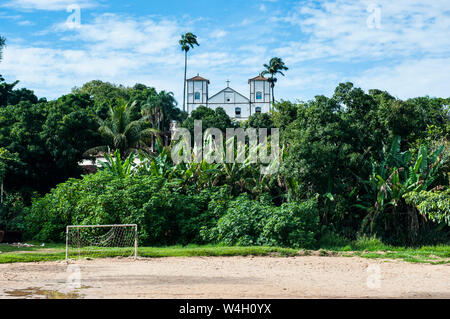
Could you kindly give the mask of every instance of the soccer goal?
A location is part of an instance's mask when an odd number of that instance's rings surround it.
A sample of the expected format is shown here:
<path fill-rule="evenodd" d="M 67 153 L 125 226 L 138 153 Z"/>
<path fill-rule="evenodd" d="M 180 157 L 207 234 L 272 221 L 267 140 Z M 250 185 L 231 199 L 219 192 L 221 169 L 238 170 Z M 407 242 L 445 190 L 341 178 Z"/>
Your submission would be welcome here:
<path fill-rule="evenodd" d="M 72 225 L 66 227 L 66 260 L 87 257 L 95 258 L 96 257 L 137 257 L 138 241 L 137 224 L 123 224 L 121 225 Z"/>

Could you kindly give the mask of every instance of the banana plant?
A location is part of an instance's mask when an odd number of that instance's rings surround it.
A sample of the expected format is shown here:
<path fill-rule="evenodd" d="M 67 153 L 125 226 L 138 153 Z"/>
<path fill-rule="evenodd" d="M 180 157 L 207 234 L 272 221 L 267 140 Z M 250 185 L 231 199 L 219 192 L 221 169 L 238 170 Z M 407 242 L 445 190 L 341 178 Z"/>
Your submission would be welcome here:
<path fill-rule="evenodd" d="M 282 164 L 284 158 L 287 153 L 285 144 L 283 145 L 280 151 L 279 156 L 273 157 L 271 162 L 265 167 L 254 170 L 255 169 L 254 165 L 252 168 L 253 182 L 254 188 L 253 186 L 252 192 L 257 194 L 261 194 L 265 192 L 270 192 L 274 185 L 275 185 L 279 188 L 283 187 L 285 184 L 282 178 L 281 174 L 277 173 Z M 256 150 L 258 153 L 261 146 L 262 145 L 258 145 Z M 268 144 L 267 140 L 265 144 Z"/>
<path fill-rule="evenodd" d="M 158 139 L 155 144 L 155 153 L 151 153 L 141 152 L 138 154 L 139 162 L 140 162 L 137 168 L 140 173 L 168 179 L 170 179 L 172 175 L 174 170 L 174 166 L 170 156 L 170 148 L 166 146 L 162 146 L 160 141 Z"/>
<path fill-rule="evenodd" d="M 253 158 L 255 153 L 258 149 L 254 147 L 250 148 L 249 146 L 245 144 L 244 147 L 239 147 L 235 149 L 233 155 L 235 160 L 229 162 L 224 159 L 223 163 L 221 163 L 221 168 L 223 172 L 225 183 L 231 186 L 232 191 L 235 190 L 242 192 L 248 187 L 251 182 L 251 178 L 254 176 L 254 172 L 252 172 L 252 164 L 254 164 Z M 229 144 L 234 142 L 234 137 L 226 141 L 227 147 Z M 248 151 L 249 156 L 246 156 Z"/>
<path fill-rule="evenodd" d="M 123 162 L 120 152 L 117 148 L 113 155 L 110 155 L 108 151 L 105 155 L 106 162 L 100 161 L 101 169 L 110 171 L 113 175 L 121 179 L 131 176 L 134 172 L 134 169 L 136 165 L 134 162 L 136 155 L 134 152 L 129 154 L 129 155 Z"/>
<path fill-rule="evenodd" d="M 421 145 L 417 155 L 414 159 L 410 150 L 404 152 L 400 152 L 400 137 L 395 137 L 391 146 L 389 152 L 385 152 L 385 159 L 379 164 L 372 160 L 372 173 L 367 183 L 372 190 L 372 194 L 376 194 L 373 206 L 366 207 L 368 214 L 363 222 L 362 229 L 369 225 L 372 232 L 376 220 L 380 214 L 391 214 L 394 225 L 397 221 L 401 210 L 406 210 L 409 217 L 409 230 L 412 237 L 417 233 L 418 227 L 418 220 L 417 211 L 414 206 L 408 205 L 405 201 L 405 195 L 411 192 L 427 191 L 437 179 L 439 169 L 447 159 L 447 155 L 443 154 L 444 147 L 442 146 L 430 153 L 426 145 Z"/>
<path fill-rule="evenodd" d="M 196 160 L 196 155 L 201 151 L 194 147 L 191 157 L 188 163 L 181 163 L 175 166 L 174 171 L 174 175 L 183 186 L 192 185 L 192 184 L 196 185 L 199 189 L 212 186 L 217 185 L 221 174 L 220 165 L 219 163 L 209 163 L 205 160 L 204 156 L 201 161 Z"/>

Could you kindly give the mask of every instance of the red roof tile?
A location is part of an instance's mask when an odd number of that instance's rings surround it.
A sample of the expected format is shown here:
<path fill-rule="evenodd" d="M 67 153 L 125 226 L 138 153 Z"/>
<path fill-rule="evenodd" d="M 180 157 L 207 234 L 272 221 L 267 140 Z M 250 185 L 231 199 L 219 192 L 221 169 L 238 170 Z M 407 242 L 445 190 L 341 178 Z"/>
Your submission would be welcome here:
<path fill-rule="evenodd" d="M 210 81 L 209 80 L 202 77 L 198 75 L 192 78 L 186 80 L 189 81 L 207 81 L 209 85 L 210 83 Z"/>
<path fill-rule="evenodd" d="M 268 79 L 260 75 L 259 75 L 256 77 L 251 79 L 250 78 L 248 82 L 250 83 L 250 81 L 267 81 Z"/>

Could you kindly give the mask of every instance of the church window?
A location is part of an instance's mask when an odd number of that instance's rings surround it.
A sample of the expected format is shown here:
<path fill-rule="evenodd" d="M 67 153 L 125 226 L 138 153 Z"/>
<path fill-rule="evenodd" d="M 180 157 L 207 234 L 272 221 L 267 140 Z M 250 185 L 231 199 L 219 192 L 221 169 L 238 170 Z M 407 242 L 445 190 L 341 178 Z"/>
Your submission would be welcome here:
<path fill-rule="evenodd" d="M 262 98 L 262 92 L 258 91 L 257 93 L 256 91 L 256 99 L 261 100 Z"/>
<path fill-rule="evenodd" d="M 236 117 L 240 117 L 241 115 L 241 108 L 240 107 L 236 107 L 235 110 Z"/>
<path fill-rule="evenodd" d="M 200 100 L 200 92 L 195 92 L 195 100 Z"/>
<path fill-rule="evenodd" d="M 261 113 L 261 107 L 256 107 L 255 110 L 256 113 Z"/>

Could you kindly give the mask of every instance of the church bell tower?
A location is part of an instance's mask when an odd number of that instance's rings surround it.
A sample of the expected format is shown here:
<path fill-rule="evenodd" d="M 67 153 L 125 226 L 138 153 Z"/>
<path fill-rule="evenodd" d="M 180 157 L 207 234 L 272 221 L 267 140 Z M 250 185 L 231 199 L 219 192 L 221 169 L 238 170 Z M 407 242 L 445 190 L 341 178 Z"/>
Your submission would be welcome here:
<path fill-rule="evenodd" d="M 198 75 L 194 77 L 187 80 L 187 111 L 189 115 L 190 113 L 201 105 L 208 106 L 208 88 L 210 81 L 202 77 Z"/>
<path fill-rule="evenodd" d="M 248 82 L 250 86 L 250 102 L 251 114 L 260 113 L 266 113 L 270 111 L 271 105 L 271 91 L 270 84 L 267 78 L 260 75 L 256 77 L 251 79 L 250 78 Z"/>

